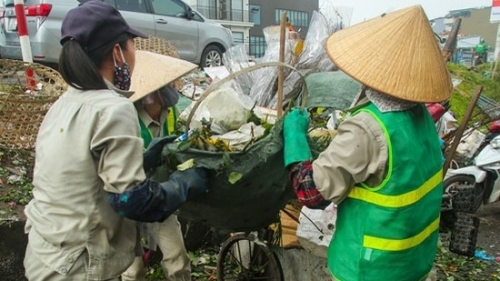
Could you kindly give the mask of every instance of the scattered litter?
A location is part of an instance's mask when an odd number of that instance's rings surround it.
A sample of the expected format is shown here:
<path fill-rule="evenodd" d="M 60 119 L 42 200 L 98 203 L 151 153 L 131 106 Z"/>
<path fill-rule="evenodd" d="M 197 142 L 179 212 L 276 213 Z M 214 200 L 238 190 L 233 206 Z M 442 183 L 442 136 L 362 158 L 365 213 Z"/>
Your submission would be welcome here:
<path fill-rule="evenodd" d="M 9 183 L 16 183 L 21 181 L 22 179 L 22 177 L 18 175 L 10 175 L 7 179 Z"/>
<path fill-rule="evenodd" d="M 495 261 L 496 260 L 498 262 L 500 262 L 500 257 L 496 257 Z"/>
<path fill-rule="evenodd" d="M 476 250 L 475 253 L 475 257 L 481 259 L 481 260 L 490 261 L 494 261 L 495 259 L 495 257 L 489 255 L 484 251 Z"/>

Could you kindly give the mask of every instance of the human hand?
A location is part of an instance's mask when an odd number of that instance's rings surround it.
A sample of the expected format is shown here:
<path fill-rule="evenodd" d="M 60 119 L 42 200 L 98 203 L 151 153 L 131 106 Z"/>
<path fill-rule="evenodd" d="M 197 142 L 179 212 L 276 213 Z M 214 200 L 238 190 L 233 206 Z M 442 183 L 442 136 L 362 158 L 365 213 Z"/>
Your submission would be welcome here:
<path fill-rule="evenodd" d="M 306 135 L 309 128 L 309 115 L 306 109 L 301 109 L 295 108 L 297 109 L 292 109 L 284 118 L 284 130 L 287 131 L 295 131 L 302 132 Z"/>
<path fill-rule="evenodd" d="M 312 157 L 307 139 L 307 132 L 309 128 L 309 116 L 307 110 L 303 109 L 294 109 L 284 117 L 284 123 L 283 131 L 284 143 L 284 158 L 285 166 L 291 165 L 289 164 L 310 160 Z"/>
<path fill-rule="evenodd" d="M 169 178 L 173 180 L 179 182 L 183 182 L 182 186 L 187 190 L 187 199 L 194 198 L 208 193 L 209 188 L 208 184 L 209 180 L 209 173 L 207 169 L 203 168 L 192 168 L 182 171 L 177 171 L 173 173 Z"/>
<path fill-rule="evenodd" d="M 165 137 L 157 138 L 153 139 L 146 150 L 143 154 L 143 167 L 146 172 L 158 166 L 160 162 L 161 158 L 161 153 L 163 148 L 166 144 L 174 141 L 178 136 L 167 136 Z"/>

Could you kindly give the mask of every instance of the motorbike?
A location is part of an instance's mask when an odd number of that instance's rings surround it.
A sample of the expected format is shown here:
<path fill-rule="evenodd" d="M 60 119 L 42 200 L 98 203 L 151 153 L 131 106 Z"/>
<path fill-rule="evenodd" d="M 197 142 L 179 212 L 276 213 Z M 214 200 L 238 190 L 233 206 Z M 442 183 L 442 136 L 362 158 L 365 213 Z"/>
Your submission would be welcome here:
<path fill-rule="evenodd" d="M 494 138 L 500 135 L 500 120 L 496 120 L 492 122 L 488 128 L 488 132 L 485 136 L 482 142 L 478 148 L 473 156 L 474 159 Z"/>
<path fill-rule="evenodd" d="M 500 197 L 500 135 L 492 139 L 479 153 L 475 158 L 473 165 L 455 169 L 448 170 L 444 178 L 443 187 L 443 194 L 441 208 L 441 221 L 440 226 L 441 230 L 451 230 L 451 235 L 449 247 L 450 251 L 459 254 L 467 256 L 474 256 L 478 234 L 480 221 L 475 214 L 478 209 L 483 205 L 494 203 L 499 201 Z"/>
<path fill-rule="evenodd" d="M 480 220 L 475 214 L 478 209 L 483 205 L 494 203 L 500 200 L 500 121 L 495 121 L 488 127 L 488 132 L 481 144 L 473 156 L 473 164 L 471 165 L 454 169 L 449 169 L 444 177 L 443 186 L 443 193 L 441 207 L 441 212 L 440 231 L 451 231 L 449 247 L 449 251 L 466 256 L 474 256 L 478 234 Z M 427 106 L 435 122 L 446 112 L 446 108 L 440 105 L 434 104 L 429 104 Z"/>
<path fill-rule="evenodd" d="M 444 191 L 442 209 L 444 211 L 454 210 L 456 212 L 475 213 L 482 204 L 490 204 L 499 201 L 500 197 L 500 136 L 496 136 L 480 151 L 474 160 L 474 165 L 469 166 L 452 170 L 448 170 L 443 183 L 443 187 Z"/>

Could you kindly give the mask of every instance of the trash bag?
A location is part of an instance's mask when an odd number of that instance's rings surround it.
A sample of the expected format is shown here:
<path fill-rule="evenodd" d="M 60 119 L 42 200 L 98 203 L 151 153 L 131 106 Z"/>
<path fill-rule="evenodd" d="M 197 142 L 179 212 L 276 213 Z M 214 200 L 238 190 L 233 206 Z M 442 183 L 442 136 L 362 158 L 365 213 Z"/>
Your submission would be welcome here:
<path fill-rule="evenodd" d="M 282 121 L 278 120 L 267 136 L 250 145 L 246 150 L 239 152 L 210 152 L 191 148 L 184 151 L 177 143 L 172 143 L 166 146 L 163 152 L 163 156 L 176 163 L 182 163 L 194 158 L 195 166 L 207 168 L 214 171 L 209 183 L 210 191 L 206 196 L 186 202 L 180 209 L 179 216 L 188 220 L 200 222 L 221 230 L 238 231 L 248 231 L 257 230 L 279 220 L 279 212 L 295 194 L 288 177 L 284 164 L 282 129 Z"/>

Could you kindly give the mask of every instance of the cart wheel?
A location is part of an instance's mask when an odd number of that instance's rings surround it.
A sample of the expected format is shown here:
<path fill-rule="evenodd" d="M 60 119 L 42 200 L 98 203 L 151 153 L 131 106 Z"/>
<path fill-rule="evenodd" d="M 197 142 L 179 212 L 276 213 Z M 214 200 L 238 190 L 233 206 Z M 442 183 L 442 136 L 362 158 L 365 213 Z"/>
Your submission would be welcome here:
<path fill-rule="evenodd" d="M 256 280 L 279 281 L 283 281 L 282 271 L 277 258 L 270 250 L 265 243 L 258 238 L 254 232 L 247 236 L 243 233 L 237 233 L 222 244 L 217 263 L 217 281 L 247 281 Z"/>

